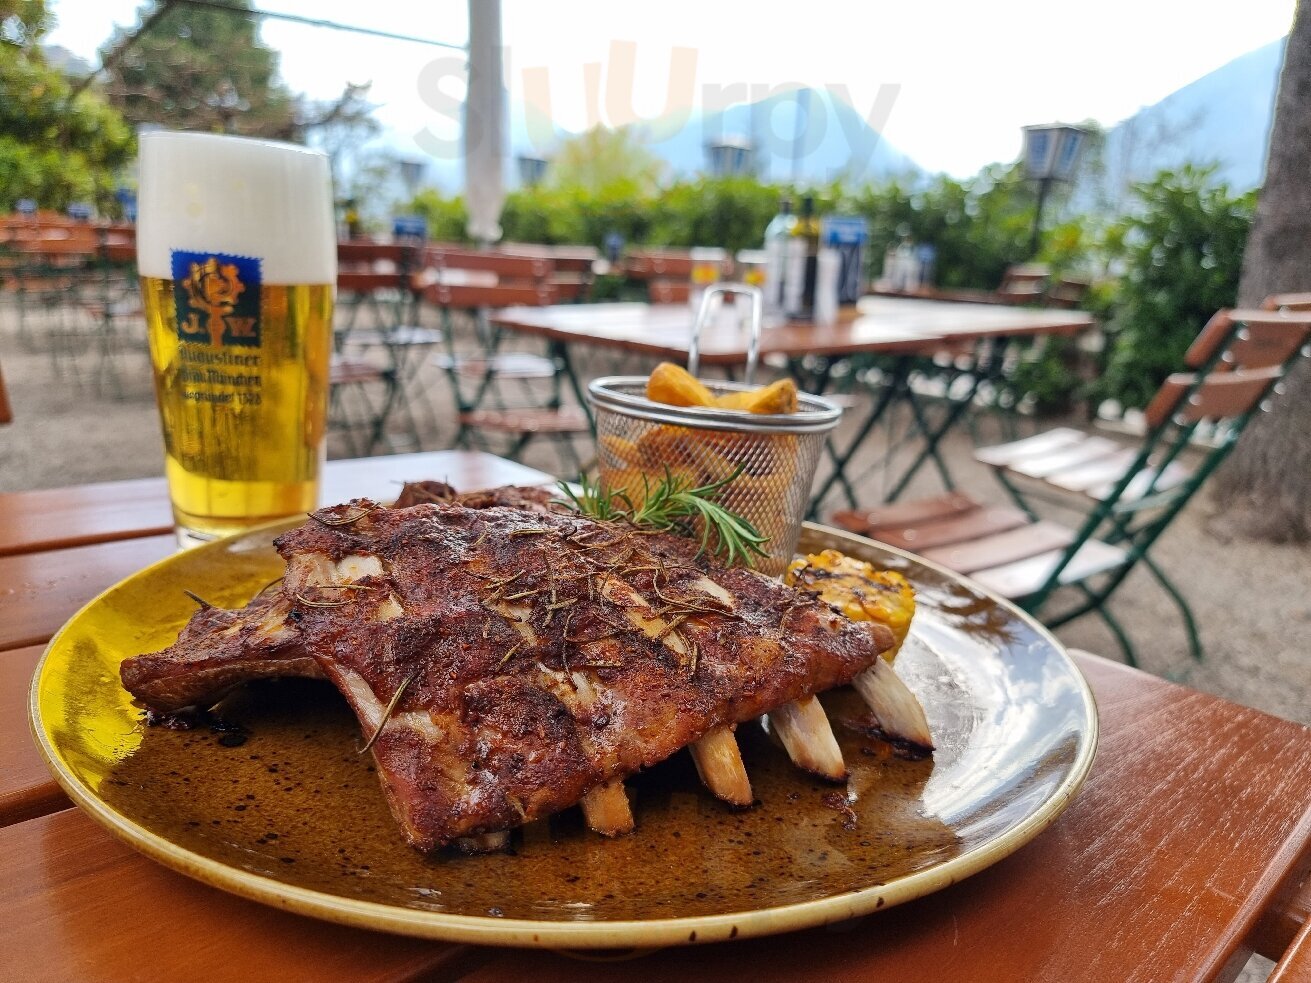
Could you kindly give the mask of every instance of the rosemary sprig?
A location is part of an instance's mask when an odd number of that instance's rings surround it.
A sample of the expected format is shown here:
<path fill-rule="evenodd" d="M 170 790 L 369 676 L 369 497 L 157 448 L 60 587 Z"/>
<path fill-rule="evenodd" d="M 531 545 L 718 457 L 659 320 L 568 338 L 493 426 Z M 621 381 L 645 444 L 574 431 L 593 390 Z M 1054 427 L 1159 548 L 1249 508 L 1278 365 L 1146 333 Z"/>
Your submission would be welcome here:
<path fill-rule="evenodd" d="M 697 486 L 689 479 L 674 476 L 667 468 L 663 478 L 653 486 L 644 474 L 642 494 L 636 505 L 629 488 L 613 489 L 599 481 L 593 482 L 585 476 L 580 479 L 578 492 L 562 481 L 559 485 L 569 499 L 561 504 L 571 505 L 582 514 L 601 520 L 627 522 L 631 525 L 661 532 L 695 535 L 698 519 L 700 526 L 700 554 L 709 550 L 729 565 L 754 566 L 754 557 L 768 555 L 762 546 L 768 540 L 747 519 L 722 505 L 719 500 L 723 491 L 744 469 L 740 466 L 725 478 Z"/>

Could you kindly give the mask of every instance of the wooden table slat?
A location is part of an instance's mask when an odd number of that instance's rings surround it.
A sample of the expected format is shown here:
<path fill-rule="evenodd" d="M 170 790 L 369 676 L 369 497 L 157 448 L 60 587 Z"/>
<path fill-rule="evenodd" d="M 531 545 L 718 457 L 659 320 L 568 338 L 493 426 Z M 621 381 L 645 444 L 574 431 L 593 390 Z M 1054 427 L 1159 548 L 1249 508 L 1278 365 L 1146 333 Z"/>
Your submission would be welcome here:
<path fill-rule="evenodd" d="M 1303 924 L 1300 930 L 1278 962 L 1267 983 L 1305 983 L 1311 979 L 1311 921 Z"/>
<path fill-rule="evenodd" d="M 0 512 L 0 557 L 172 532 L 173 522 L 165 480 L 161 477 L 147 478 L 5 494 Z M 321 502 L 333 503 L 356 497 L 393 498 L 399 492 L 399 481 L 459 476 L 466 490 L 509 484 L 540 484 L 553 479 L 550 475 L 482 452 L 452 450 L 327 462 Z"/>
<path fill-rule="evenodd" d="M 119 539 L 172 532 L 173 521 L 163 477 L 90 484 L 58 489 L 10 493 L 3 496 L 4 508 L 0 510 L 0 556 L 83 545 Z"/>
<path fill-rule="evenodd" d="M 27 724 L 29 683 L 44 646 L 34 646 L 4 653 L 0 659 L 0 827 L 70 807 L 71 803 L 53 780 L 28 732 Z"/>
<path fill-rule="evenodd" d="M 1103 741 L 1087 785 L 1053 827 L 1008 859 L 954 887 L 890 911 L 806 933 L 650 954 L 633 963 L 585 963 L 540 951 L 477 951 L 458 966 L 466 983 L 544 982 L 588 979 L 626 983 L 636 978 L 786 981 L 996 979 L 1093 979 L 1098 980 L 1231 979 L 1246 958 L 1249 931 L 1278 884 L 1305 855 L 1311 813 L 1311 730 L 1093 657 L 1080 657 L 1099 702 Z M 276 971 L 290 958 L 311 959 L 319 977 L 353 978 L 361 953 L 377 953 L 368 936 L 266 912 L 175 876 L 114 843 L 77 812 L 67 812 L 0 830 L 0 937 L 21 961 L 15 970 L 42 972 L 37 978 L 79 978 L 91 964 L 121 972 L 148 949 L 163 979 L 196 974 L 191 950 L 200 938 L 241 950 L 237 965 L 248 970 L 256 954 Z M 396 939 L 374 968 L 380 973 L 421 944 Z M 147 905 L 158 914 L 152 924 L 132 915 Z M 434 978 L 448 978 L 455 968 L 439 961 Z"/>
<path fill-rule="evenodd" d="M 120 580 L 175 551 L 178 544 L 173 533 L 130 539 L 40 553 L 31 553 L 0 557 L 0 612 L 0 659 L 5 658 L 4 650 L 44 643 L 85 603 Z"/>
<path fill-rule="evenodd" d="M 0 851 L 7 875 L 0 887 L 0 931 L 5 941 L 2 977 L 32 983 L 84 980 L 110 981 L 203 980 L 213 983 L 253 983 L 310 979 L 392 983 L 431 978 L 445 966 L 452 972 L 469 954 L 465 948 L 347 928 L 258 905 L 191 881 L 138 855 L 75 809 L 0 829 Z"/>
<path fill-rule="evenodd" d="M 844 309 L 836 324 L 825 326 L 797 322 L 770 328 L 763 333 L 760 354 L 840 356 L 865 353 L 908 354 L 932 352 L 946 342 L 1002 336 L 1074 334 L 1088 329 L 1094 322 L 1085 312 L 893 298 L 864 298 L 857 309 Z M 566 343 L 605 347 L 682 361 L 687 353 L 694 316 L 686 304 L 617 304 L 532 306 L 507 308 L 493 313 L 494 322 L 512 331 Z M 699 348 L 702 364 L 743 364 L 747 354 L 747 333 L 739 328 L 735 319 L 727 317 L 705 327 Z"/>
<path fill-rule="evenodd" d="M 882 913 L 818 930 L 749 942 L 664 950 L 636 961 L 586 966 L 594 983 L 627 983 L 634 978 L 778 981 L 883 981 L 935 983 L 944 980 L 1114 980 L 1120 983 L 1234 978 L 1250 954 L 1245 938 L 1297 844 L 1306 851 L 1306 822 L 1311 816 L 1311 730 L 1093 658 L 1079 660 L 1097 695 L 1104 738 L 1087 785 L 1053 827 L 1005 861 L 943 892 Z M 557 955 L 505 950 L 468 976 L 463 983 L 502 983 L 530 977 L 536 983 L 562 983 L 580 978 L 580 963 Z"/>

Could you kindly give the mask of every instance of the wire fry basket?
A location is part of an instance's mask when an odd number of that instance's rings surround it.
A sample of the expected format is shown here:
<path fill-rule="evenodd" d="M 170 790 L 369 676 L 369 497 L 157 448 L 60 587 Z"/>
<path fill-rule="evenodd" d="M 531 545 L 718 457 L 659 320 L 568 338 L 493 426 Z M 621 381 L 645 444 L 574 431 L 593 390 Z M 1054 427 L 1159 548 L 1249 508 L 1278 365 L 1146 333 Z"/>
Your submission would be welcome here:
<path fill-rule="evenodd" d="M 595 414 L 600 478 L 608 487 L 640 493 L 645 481 L 653 486 L 667 475 L 694 486 L 724 480 L 741 467 L 741 473 L 720 493 L 719 502 L 750 521 L 768 541 L 763 546 L 768 555 L 756 559 L 755 567 L 768 575 L 780 575 L 794 556 L 824 438 L 839 422 L 842 408 L 821 397 L 800 393 L 797 413 L 771 415 L 717 408 L 672 406 L 646 398 L 646 376 L 614 376 L 596 379 L 589 384 L 589 398 Z M 714 396 L 749 390 L 759 346 L 761 291 L 745 285 L 726 284 L 708 288 L 695 325 L 689 353 L 689 371 L 695 374 L 700 329 L 719 294 L 746 294 L 753 299 L 752 342 L 749 350 L 746 383 L 701 380 Z"/>

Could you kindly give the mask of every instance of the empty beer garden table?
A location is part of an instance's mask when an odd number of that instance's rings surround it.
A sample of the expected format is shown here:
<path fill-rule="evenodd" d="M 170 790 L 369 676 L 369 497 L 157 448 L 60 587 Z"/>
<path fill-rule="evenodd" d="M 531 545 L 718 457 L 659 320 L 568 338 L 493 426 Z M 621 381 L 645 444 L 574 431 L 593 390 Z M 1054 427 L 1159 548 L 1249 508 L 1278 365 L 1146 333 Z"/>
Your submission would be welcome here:
<path fill-rule="evenodd" d="M 1305 963 L 1311 830 L 1311 730 L 1085 654 L 1075 658 L 1097 697 L 1100 742 L 1088 779 L 1066 811 L 1045 831 L 1006 859 L 964 881 L 898 907 L 803 933 L 646 953 L 616 964 L 541 951 L 503 950 L 394 937 L 319 921 L 232 896 L 173 872 L 130 849 L 69 803 L 39 759 L 25 724 L 28 683 L 46 640 L 89 598 L 174 548 L 162 479 L 0 495 L 0 940 L 0 978 L 27 981 L 186 979 L 256 983 L 267 980 L 475 981 L 676 979 L 909 981 L 1038 980 L 1232 980 L 1252 950 L 1287 961 L 1281 979 L 1299 979 Z M 325 498 L 389 497 L 404 478 L 443 477 L 458 488 L 550 481 L 549 476 L 481 453 L 443 452 L 332 463 Z"/>
<path fill-rule="evenodd" d="M 822 394 L 829 382 L 832 363 L 840 358 L 877 355 L 892 357 L 894 364 L 845 449 L 828 444 L 833 469 L 812 500 L 812 516 L 833 484 L 843 487 L 849 505 L 855 506 L 856 496 L 845 476 L 846 466 L 878 422 L 896 405 L 907 402 L 917 415 L 924 449 L 896 484 L 903 485 L 925 460 L 934 460 L 948 485 L 951 478 L 937 451 L 938 441 L 969 407 L 979 383 L 1002 368 L 996 353 L 985 354 L 972 384 L 960 395 L 945 394 L 952 405 L 935 426 L 922 417 L 910 387 L 910 370 L 914 361 L 944 349 L 991 341 L 1077 334 L 1092 326 L 1093 320 L 1086 312 L 902 298 L 866 297 L 829 327 L 794 321 L 763 331 L 760 355 L 784 357 L 800 384 Z M 591 346 L 683 363 L 687 359 L 694 318 L 688 305 L 624 303 L 509 308 L 493 313 L 492 321 L 505 329 L 546 340 L 582 405 L 588 404 L 570 349 Z M 699 344 L 700 364 L 731 370 L 746 363 L 749 337 L 734 317 L 722 317 L 705 329 Z M 806 371 L 804 360 L 815 357 L 825 360 L 819 373 Z"/>

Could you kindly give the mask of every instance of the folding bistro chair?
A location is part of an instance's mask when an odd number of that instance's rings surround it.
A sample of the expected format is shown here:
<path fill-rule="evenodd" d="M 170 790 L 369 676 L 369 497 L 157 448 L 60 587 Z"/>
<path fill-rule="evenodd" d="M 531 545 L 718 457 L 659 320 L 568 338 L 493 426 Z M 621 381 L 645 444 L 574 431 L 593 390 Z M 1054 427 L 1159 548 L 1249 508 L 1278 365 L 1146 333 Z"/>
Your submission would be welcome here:
<path fill-rule="evenodd" d="M 458 430 L 455 439 L 456 446 L 477 446 L 516 460 L 539 438 L 551 440 L 562 455 L 566 468 L 581 472 L 583 463 L 572 440 L 579 436 L 590 437 L 590 423 L 583 408 L 563 405 L 563 360 L 557 350 L 545 356 L 528 352 L 500 350 L 505 332 L 491 325 L 485 313 L 490 308 L 516 305 L 539 306 L 553 303 L 558 295 L 550 280 L 553 264 L 543 257 L 446 249 L 430 250 L 431 269 L 424 272 L 423 300 L 441 309 L 447 350 L 433 359 L 447 374 L 455 403 Z M 461 311 L 470 317 L 478 351 L 457 351 L 455 315 Z"/>
<path fill-rule="evenodd" d="M 917 447 L 910 463 L 889 477 L 885 500 L 895 501 L 924 466 L 931 463 L 948 492 L 956 486 L 940 450 L 942 440 L 998 381 L 1006 361 L 1009 339 L 1001 336 L 946 343 L 935 356 L 892 356 L 859 371 L 873 395 L 873 405 L 843 451 L 830 442 L 825 445 L 832 469 L 811 500 L 808 516 L 813 519 L 818 516 L 825 498 L 835 487 L 840 489 L 850 508 L 857 505 L 855 487 L 863 478 L 847 475 L 847 469 L 871 432 L 882 423 L 887 425 L 889 449 L 883 464 L 904 445 Z M 894 435 L 893 411 L 905 406 L 910 417 L 904 435 Z"/>
<path fill-rule="evenodd" d="M 629 252 L 624 261 L 624 273 L 628 280 L 640 283 L 645 287 L 648 300 L 652 303 L 687 303 L 690 293 L 690 280 L 694 265 L 690 252 L 683 250 L 646 250 Z"/>
<path fill-rule="evenodd" d="M 371 447 L 395 439 L 387 423 L 401 417 L 410 449 L 418 449 L 422 444 L 419 424 L 414 411 L 417 404 L 428 408 L 429 423 L 436 424 L 417 377 L 427 354 L 443 341 L 442 331 L 420 325 L 419 293 L 412 284 L 420 249 L 412 244 L 353 241 L 338 243 L 338 269 L 334 343 L 338 363 L 348 363 L 355 382 L 339 383 L 360 390 L 356 402 L 369 422 Z M 382 397 L 368 402 L 365 391 L 382 389 Z M 371 381 L 363 379 L 369 368 L 375 376 Z M 381 359 L 364 357 L 371 353 L 383 355 Z"/>
<path fill-rule="evenodd" d="M 1130 665 L 1137 660 L 1129 635 L 1106 607 L 1111 597 L 1140 561 L 1167 593 L 1182 615 L 1193 659 L 1202 659 L 1202 647 L 1193 615 L 1183 595 L 1148 551 L 1233 447 L 1249 420 L 1277 391 L 1279 382 L 1298 359 L 1311 355 L 1311 311 L 1222 310 L 1211 319 L 1185 355 L 1186 371 L 1169 376 L 1146 410 L 1148 432 L 1138 448 L 1125 447 L 1105 437 L 1065 428 L 976 452 L 976 459 L 991 467 L 1015 505 L 990 508 L 958 493 L 875 509 L 838 512 L 833 520 L 848 529 L 914 552 L 964 574 L 1017 603 L 1054 628 L 1088 613 L 1097 613 L 1114 634 Z M 1077 508 L 1083 519 L 1067 526 L 1040 518 L 1032 502 L 1041 498 Z M 1054 610 L 1049 602 L 1064 587 L 1072 588 L 1079 598 L 1073 606 Z"/>
<path fill-rule="evenodd" d="M 997 302 L 1005 304 L 1030 304 L 1044 302 L 1051 276 L 1050 268 L 1041 264 L 1021 264 L 1011 266 L 1004 272 L 1002 280 L 996 291 Z"/>

